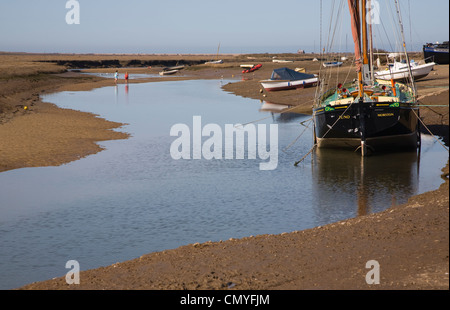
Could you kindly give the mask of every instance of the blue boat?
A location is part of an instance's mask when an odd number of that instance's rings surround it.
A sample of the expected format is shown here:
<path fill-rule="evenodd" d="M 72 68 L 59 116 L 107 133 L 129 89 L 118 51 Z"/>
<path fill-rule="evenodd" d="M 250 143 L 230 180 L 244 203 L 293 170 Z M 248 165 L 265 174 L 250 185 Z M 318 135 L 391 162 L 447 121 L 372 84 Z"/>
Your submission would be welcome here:
<path fill-rule="evenodd" d="M 449 64 L 449 43 L 448 41 L 444 41 L 444 42 L 440 44 L 438 43 L 434 44 L 432 43 L 428 43 L 425 45 L 423 47 L 424 58 L 427 63 L 433 62 L 437 64 Z"/>
<path fill-rule="evenodd" d="M 343 62 L 335 61 L 333 62 L 327 62 L 323 63 L 323 66 L 326 67 L 338 67 L 342 66 Z"/>

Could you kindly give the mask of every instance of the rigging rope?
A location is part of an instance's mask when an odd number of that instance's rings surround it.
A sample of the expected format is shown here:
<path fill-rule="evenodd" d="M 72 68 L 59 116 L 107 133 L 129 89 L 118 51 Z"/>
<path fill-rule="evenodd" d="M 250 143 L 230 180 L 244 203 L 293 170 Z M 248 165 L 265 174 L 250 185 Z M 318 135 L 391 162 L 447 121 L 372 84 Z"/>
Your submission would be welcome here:
<path fill-rule="evenodd" d="M 440 140 L 435 137 L 435 136 L 427 126 L 417 114 L 414 109 L 411 109 L 417 118 L 420 122 L 433 137 L 448 153 L 449 150 Z"/>
<path fill-rule="evenodd" d="M 329 126 L 329 128 L 322 138 L 324 138 L 333 128 L 338 122 L 341 118 L 348 110 L 353 104 L 353 101 L 343 112 L 337 119 L 333 124 L 332 126 Z M 294 166 L 296 166 L 304 160 L 314 149 L 317 145 L 317 143 L 314 143 L 313 147 L 309 150 L 307 154 L 306 154 L 298 161 L 294 163 Z"/>
<path fill-rule="evenodd" d="M 307 128 L 308 130 L 309 126 L 305 126 L 304 130 L 286 147 L 281 151 L 285 152 L 298 141 L 299 138 L 303 135 Z"/>

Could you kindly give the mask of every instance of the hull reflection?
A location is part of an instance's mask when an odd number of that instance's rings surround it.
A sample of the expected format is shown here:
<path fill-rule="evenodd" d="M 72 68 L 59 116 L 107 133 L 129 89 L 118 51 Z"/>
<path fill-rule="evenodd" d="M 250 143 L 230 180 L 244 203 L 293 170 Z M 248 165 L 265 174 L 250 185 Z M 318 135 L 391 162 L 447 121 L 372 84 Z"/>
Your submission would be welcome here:
<path fill-rule="evenodd" d="M 312 158 L 312 175 L 315 180 L 312 194 L 319 199 L 318 208 L 333 208 L 336 215 L 357 205 L 357 210 L 353 210 L 355 216 L 359 216 L 382 211 L 397 203 L 403 203 L 418 192 L 420 158 L 417 152 L 409 152 L 386 154 L 369 157 L 362 157 L 357 153 L 350 153 L 342 150 L 324 149 L 317 148 Z M 318 214 L 325 214 L 322 210 L 318 210 Z"/>

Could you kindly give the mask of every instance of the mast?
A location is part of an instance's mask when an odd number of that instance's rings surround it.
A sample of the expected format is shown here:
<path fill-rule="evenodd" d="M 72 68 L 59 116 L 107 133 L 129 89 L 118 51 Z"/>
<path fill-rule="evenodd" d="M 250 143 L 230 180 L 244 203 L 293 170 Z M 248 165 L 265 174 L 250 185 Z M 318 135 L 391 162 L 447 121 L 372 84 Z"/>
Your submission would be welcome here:
<path fill-rule="evenodd" d="M 364 83 L 370 78 L 368 59 L 367 31 L 366 12 L 366 0 L 348 0 L 349 10 L 350 10 L 352 31 L 355 47 L 355 57 L 358 77 L 359 101 L 357 106 L 359 118 L 359 132 L 361 139 L 361 156 L 367 156 L 366 133 L 366 111 L 367 107 L 364 103 Z M 362 33 L 362 39 L 361 36 L 361 31 Z"/>
<path fill-rule="evenodd" d="M 216 60 L 218 60 L 219 56 L 220 45 L 220 41 L 218 47 L 217 51 Z"/>
<path fill-rule="evenodd" d="M 372 27 L 373 21 L 372 19 L 373 9 L 372 5 L 371 0 L 368 0 L 368 4 L 370 9 L 369 20 L 369 54 L 370 72 L 370 76 L 372 84 L 372 86 L 375 81 L 374 72 L 374 66 L 373 47 L 373 42 Z"/>
<path fill-rule="evenodd" d="M 359 94 L 362 99 L 363 95 L 363 88 L 362 65 L 363 61 L 361 53 L 361 22 L 360 15 L 359 0 L 348 0 L 348 4 L 351 18 L 351 26 L 353 39 L 354 43 L 355 59 L 356 71 L 358 76 Z"/>
<path fill-rule="evenodd" d="M 400 8 L 399 5 L 398 0 L 395 0 L 396 8 L 397 13 L 400 26 L 400 28 L 402 39 L 402 43 L 405 55 L 409 73 L 409 76 L 411 80 L 412 90 L 413 88 L 414 96 L 416 93 L 416 87 L 414 79 L 412 73 L 410 61 L 407 51 L 406 46 L 405 38 L 402 20 L 400 12 Z"/>
<path fill-rule="evenodd" d="M 362 30 L 362 38 L 363 60 L 363 64 L 362 68 L 363 82 L 364 84 L 368 84 L 370 81 L 369 54 L 368 41 L 368 36 L 367 23 L 368 25 L 367 16 L 367 5 L 366 7 L 367 2 L 366 0 L 362 0 L 361 16 Z"/>
<path fill-rule="evenodd" d="M 360 95 L 358 108 L 359 120 L 359 128 L 361 140 L 361 154 L 363 157 L 367 155 L 366 136 L 366 128 L 365 123 L 366 119 L 365 115 L 364 98 L 364 83 L 367 79 L 368 67 L 368 58 L 367 37 L 366 6 L 366 0 L 361 0 L 361 13 L 362 35 L 362 47 L 363 51 L 362 60 L 363 58 L 362 69 L 360 74 L 359 87 L 359 93 Z"/>

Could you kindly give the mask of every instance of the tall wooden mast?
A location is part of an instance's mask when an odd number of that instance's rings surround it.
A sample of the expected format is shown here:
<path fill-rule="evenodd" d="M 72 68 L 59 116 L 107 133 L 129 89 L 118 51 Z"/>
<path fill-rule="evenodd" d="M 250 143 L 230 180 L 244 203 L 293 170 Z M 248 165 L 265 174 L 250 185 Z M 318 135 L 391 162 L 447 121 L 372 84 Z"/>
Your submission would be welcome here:
<path fill-rule="evenodd" d="M 373 41 L 372 28 L 373 22 L 372 15 L 374 14 L 371 0 L 368 0 L 368 4 L 370 12 L 369 17 L 369 33 L 368 37 L 369 41 L 369 59 L 370 75 L 370 79 L 373 84 L 375 82 L 374 71 L 374 67 L 373 48 Z M 378 12 L 375 13 L 379 14 Z"/>
<path fill-rule="evenodd" d="M 359 0 L 348 0 L 348 4 L 350 12 L 352 33 L 354 43 L 355 57 L 355 62 L 358 80 L 359 96 L 362 98 L 364 94 L 363 91 L 363 70 L 362 70 L 364 63 L 364 57 L 362 52 L 361 29 L 361 14 L 362 8 L 360 7 L 361 1 Z"/>
<path fill-rule="evenodd" d="M 363 60 L 362 69 L 362 74 L 363 84 L 369 84 L 371 81 L 370 71 L 371 71 L 369 64 L 369 58 L 368 35 L 368 29 L 367 24 L 368 26 L 367 13 L 367 0 L 361 0 L 362 4 L 361 5 L 361 13 L 362 35 L 362 56 Z"/>
<path fill-rule="evenodd" d="M 363 99 L 364 95 L 363 85 L 371 83 L 371 69 L 369 63 L 369 56 L 368 35 L 367 6 L 366 4 L 367 0 L 348 0 L 348 2 L 351 18 L 352 33 L 355 47 L 355 56 L 358 79 L 359 96 Z"/>

